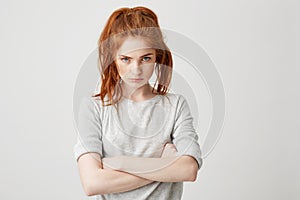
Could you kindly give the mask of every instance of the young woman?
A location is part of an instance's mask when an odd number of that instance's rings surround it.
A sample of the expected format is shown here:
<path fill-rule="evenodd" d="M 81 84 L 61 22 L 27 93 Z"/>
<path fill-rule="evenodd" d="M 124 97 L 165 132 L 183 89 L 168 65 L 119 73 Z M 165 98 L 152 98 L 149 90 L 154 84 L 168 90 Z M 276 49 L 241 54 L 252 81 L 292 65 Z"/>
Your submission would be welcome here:
<path fill-rule="evenodd" d="M 171 53 L 164 41 L 155 13 L 146 7 L 135 7 L 133 8 L 121 8 L 112 13 L 99 39 L 99 58 L 101 69 L 101 88 L 99 94 L 84 99 L 81 104 L 78 117 L 78 128 L 79 134 L 77 143 L 74 147 L 74 154 L 78 165 L 81 182 L 87 196 L 98 195 L 98 199 L 118 199 L 123 200 L 128 199 L 145 200 L 155 199 L 174 200 L 181 199 L 184 181 L 196 181 L 197 173 L 202 164 L 201 153 L 189 108 L 186 100 L 182 95 L 169 93 L 168 91 L 171 79 L 173 63 Z M 152 86 L 149 81 L 154 74 L 155 82 Z"/>

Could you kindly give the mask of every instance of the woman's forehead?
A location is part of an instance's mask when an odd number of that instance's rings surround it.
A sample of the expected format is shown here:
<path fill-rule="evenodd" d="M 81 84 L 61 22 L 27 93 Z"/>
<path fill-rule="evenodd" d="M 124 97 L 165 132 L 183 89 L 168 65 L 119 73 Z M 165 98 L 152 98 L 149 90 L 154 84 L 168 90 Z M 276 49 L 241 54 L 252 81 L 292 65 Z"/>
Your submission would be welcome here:
<path fill-rule="evenodd" d="M 137 37 L 130 37 L 125 40 L 124 41 L 120 47 L 117 53 L 117 55 L 122 55 L 131 56 L 128 54 L 135 54 L 133 55 L 148 53 L 148 52 L 151 53 L 155 52 L 155 50 L 149 44 L 145 38 Z"/>

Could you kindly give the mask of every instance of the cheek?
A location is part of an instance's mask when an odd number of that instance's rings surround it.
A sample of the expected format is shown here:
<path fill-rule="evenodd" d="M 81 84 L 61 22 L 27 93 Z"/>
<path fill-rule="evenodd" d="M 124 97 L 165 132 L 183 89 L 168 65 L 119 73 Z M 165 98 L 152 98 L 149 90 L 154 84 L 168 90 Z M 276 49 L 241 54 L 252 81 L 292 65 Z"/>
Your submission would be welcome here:
<path fill-rule="evenodd" d="M 153 64 L 151 65 L 146 67 L 144 72 L 147 77 L 151 77 L 154 71 L 154 65 Z"/>
<path fill-rule="evenodd" d="M 121 64 L 123 63 L 116 62 L 116 64 L 118 72 L 121 77 L 125 76 L 128 72 L 128 67 L 127 67 L 123 65 Z"/>

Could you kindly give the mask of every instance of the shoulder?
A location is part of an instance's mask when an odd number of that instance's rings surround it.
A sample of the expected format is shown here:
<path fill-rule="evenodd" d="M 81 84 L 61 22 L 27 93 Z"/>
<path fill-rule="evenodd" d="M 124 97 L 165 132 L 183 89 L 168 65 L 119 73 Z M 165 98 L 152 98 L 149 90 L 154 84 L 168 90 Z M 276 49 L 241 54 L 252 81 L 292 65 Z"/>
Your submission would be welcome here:
<path fill-rule="evenodd" d="M 92 110 L 100 112 L 101 111 L 103 106 L 102 107 L 102 102 L 100 98 L 99 97 L 85 96 L 84 96 L 81 101 L 80 104 L 80 108 L 82 111 L 87 110 Z"/>
<path fill-rule="evenodd" d="M 163 98 L 163 103 L 166 107 L 167 105 L 171 106 L 171 108 L 176 110 L 178 111 L 186 107 L 187 106 L 187 102 L 185 97 L 184 96 L 184 95 L 177 93 L 168 93 L 164 95 L 163 94 L 162 100 Z"/>
<path fill-rule="evenodd" d="M 166 93 L 168 94 L 164 95 L 164 98 L 169 100 L 174 103 L 178 104 L 182 104 L 185 100 L 186 101 L 185 97 L 181 94 L 177 93 Z"/>

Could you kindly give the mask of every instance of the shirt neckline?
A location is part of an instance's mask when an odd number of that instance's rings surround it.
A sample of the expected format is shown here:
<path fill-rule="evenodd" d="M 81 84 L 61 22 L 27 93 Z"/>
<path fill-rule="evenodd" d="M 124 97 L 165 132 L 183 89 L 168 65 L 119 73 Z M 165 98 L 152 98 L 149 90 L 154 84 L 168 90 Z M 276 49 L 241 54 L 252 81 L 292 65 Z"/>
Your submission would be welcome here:
<path fill-rule="evenodd" d="M 129 102 L 130 103 L 137 104 L 141 104 L 153 101 L 159 98 L 160 98 L 161 95 L 157 95 L 159 94 L 156 95 L 153 97 L 152 98 L 140 101 L 135 101 L 130 99 L 123 96 L 122 97 L 123 100 Z"/>

